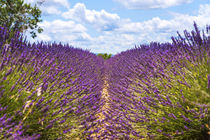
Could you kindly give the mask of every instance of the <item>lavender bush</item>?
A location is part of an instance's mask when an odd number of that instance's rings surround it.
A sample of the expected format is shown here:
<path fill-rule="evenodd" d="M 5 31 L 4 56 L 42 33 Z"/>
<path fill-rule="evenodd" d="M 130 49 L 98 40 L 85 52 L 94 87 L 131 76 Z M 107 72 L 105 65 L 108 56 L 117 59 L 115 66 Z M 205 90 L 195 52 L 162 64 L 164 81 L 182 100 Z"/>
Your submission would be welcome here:
<path fill-rule="evenodd" d="M 209 36 L 210 26 L 207 26 L 206 32 L 201 32 L 194 23 L 195 30 L 190 32 L 184 31 L 184 37 L 178 33 L 178 37 L 172 37 L 172 43 L 166 43 L 162 44 L 153 42 L 148 45 L 143 45 L 116 55 L 110 59 L 106 60 L 93 54 L 88 51 L 61 44 L 40 42 L 32 44 L 26 41 L 22 35 L 17 31 L 9 43 L 8 40 L 10 31 L 3 27 L 0 27 L 0 133 L 0 139 L 28 139 L 32 140 L 43 139 L 120 139 L 201 139 L 205 140 L 209 138 L 209 133 L 210 79 L 210 38 Z"/>
<path fill-rule="evenodd" d="M 103 59 L 98 57 L 95 55 L 83 50 L 55 43 L 49 44 L 42 43 L 32 44 L 23 41 L 23 37 L 17 32 L 16 36 L 11 41 L 8 45 L 6 41 L 9 33 L 7 29 L 1 27 L 0 34 L 1 38 L 0 59 L 1 60 L 0 65 L 0 139 L 66 139 L 90 137 L 90 134 L 84 132 L 88 130 L 93 124 L 94 120 L 96 120 L 95 115 L 101 105 L 99 101 L 101 94 L 101 90 L 103 83 L 102 79 L 103 67 Z"/>
<path fill-rule="evenodd" d="M 178 38 L 172 37 L 173 43 L 167 43 L 163 44 L 157 43 L 152 43 L 149 45 L 142 45 L 133 49 L 120 53 L 109 60 L 110 69 L 109 82 L 109 93 L 111 98 L 111 102 L 110 115 L 114 124 L 115 136 L 123 138 L 137 139 L 141 138 L 154 139 L 205 139 L 209 138 L 209 121 L 210 91 L 209 87 L 210 69 L 209 59 L 210 53 L 210 39 L 208 35 L 210 27 L 208 25 L 207 28 L 206 33 L 201 34 L 196 24 L 194 24 L 195 30 L 190 33 L 184 30 L 185 37 L 183 37 L 178 33 Z M 112 130 L 107 133 L 112 133 Z"/>

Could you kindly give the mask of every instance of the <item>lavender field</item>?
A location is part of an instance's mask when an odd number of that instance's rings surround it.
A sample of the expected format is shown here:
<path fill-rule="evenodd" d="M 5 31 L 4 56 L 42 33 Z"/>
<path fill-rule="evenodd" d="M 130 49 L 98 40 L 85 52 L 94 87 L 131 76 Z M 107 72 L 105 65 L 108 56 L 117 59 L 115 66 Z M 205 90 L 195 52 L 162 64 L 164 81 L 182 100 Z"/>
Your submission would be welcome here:
<path fill-rule="evenodd" d="M 142 45 L 118 54 L 106 60 L 88 51 L 66 45 L 54 43 L 33 43 L 27 42 L 21 34 L 17 31 L 14 37 L 8 42 L 9 35 L 10 31 L 3 27 L 0 27 L 0 133 L 0 139 L 5 140 L 94 140 L 137 140 L 141 139 L 150 140 L 165 140 L 169 139 L 180 140 L 206 140 L 210 138 L 210 115 L 209 111 L 210 103 L 210 26 L 203 30 L 198 29 L 197 25 L 194 23 L 194 30 L 189 32 L 184 30 L 184 36 L 178 33 L 178 37 L 172 37 L 172 43 L 160 43 L 152 42 L 147 45 Z"/>

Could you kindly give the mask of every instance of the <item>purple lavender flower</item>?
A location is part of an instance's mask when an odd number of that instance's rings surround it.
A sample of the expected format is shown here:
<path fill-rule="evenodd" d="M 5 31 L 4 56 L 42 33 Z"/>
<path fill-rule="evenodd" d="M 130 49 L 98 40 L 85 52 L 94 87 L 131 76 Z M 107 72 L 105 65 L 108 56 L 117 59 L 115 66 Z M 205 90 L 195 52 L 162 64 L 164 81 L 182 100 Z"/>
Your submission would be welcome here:
<path fill-rule="evenodd" d="M 186 126 L 183 127 L 187 130 L 188 130 L 190 129 Z"/>
<path fill-rule="evenodd" d="M 49 124 L 46 128 L 47 129 L 49 129 L 53 127 L 53 124 Z"/>

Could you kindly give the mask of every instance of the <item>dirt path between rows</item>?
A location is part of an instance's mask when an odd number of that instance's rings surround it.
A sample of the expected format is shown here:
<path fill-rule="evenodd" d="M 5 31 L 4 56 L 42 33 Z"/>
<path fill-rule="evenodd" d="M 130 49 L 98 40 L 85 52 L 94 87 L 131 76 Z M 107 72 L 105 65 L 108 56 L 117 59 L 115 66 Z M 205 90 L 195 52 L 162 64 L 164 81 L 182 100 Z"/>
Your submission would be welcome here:
<path fill-rule="evenodd" d="M 108 86 L 109 86 L 107 81 L 105 78 L 104 83 L 104 85 L 102 91 L 101 100 L 104 100 L 104 104 L 101 109 L 99 113 L 97 115 L 96 113 L 96 118 L 97 116 L 98 120 L 103 120 L 107 117 L 102 113 L 105 112 L 109 109 L 110 105 L 109 107 L 109 101 L 110 97 L 108 93 Z M 92 134 L 91 137 L 94 137 L 94 140 L 97 140 L 97 136 L 100 136 L 106 129 L 105 130 L 106 126 L 106 125 L 110 125 L 106 122 L 102 123 L 94 127 L 93 129 L 101 128 L 101 130 L 96 134 Z"/>

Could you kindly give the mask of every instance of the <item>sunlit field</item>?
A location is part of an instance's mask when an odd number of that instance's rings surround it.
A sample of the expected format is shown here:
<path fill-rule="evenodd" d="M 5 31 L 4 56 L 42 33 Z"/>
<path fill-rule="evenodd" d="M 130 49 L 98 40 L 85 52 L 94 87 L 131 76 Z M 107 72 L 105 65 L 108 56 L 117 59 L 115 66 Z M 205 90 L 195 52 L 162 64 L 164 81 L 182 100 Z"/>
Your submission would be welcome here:
<path fill-rule="evenodd" d="M 210 25 L 205 29 L 200 31 L 195 23 L 194 26 L 194 31 L 184 31 L 183 35 L 178 34 L 178 37 L 172 37 L 172 43 L 159 43 L 153 42 L 147 45 L 142 45 L 118 54 L 106 60 L 88 51 L 57 43 L 46 43 L 42 42 L 34 44 L 27 42 L 23 36 L 17 31 L 14 37 L 8 42 L 10 31 L 3 27 L 0 27 L 0 135 L 0 140 L 75 140 L 136 140 L 143 139 L 166 140 L 170 139 L 179 140 L 206 140 L 210 138 L 210 123 L 209 119 L 210 95 Z"/>

